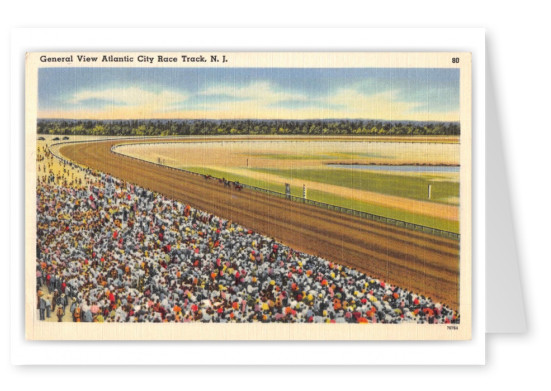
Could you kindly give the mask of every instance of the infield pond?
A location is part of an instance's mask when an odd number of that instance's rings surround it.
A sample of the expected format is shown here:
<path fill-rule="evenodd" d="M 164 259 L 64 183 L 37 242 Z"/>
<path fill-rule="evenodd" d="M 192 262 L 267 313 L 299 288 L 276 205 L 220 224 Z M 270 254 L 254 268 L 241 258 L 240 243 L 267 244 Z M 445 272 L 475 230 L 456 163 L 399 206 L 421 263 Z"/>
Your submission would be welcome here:
<path fill-rule="evenodd" d="M 307 198 L 318 201 L 453 232 L 459 232 L 459 164 L 460 146 L 457 138 L 447 137 L 386 139 L 382 141 L 370 139 L 346 138 L 330 139 L 310 138 L 254 138 L 248 139 L 232 139 L 194 140 L 157 142 L 149 144 L 126 144 L 117 147 L 115 152 L 152 162 L 284 193 L 286 183 L 290 184 L 292 195 L 302 197 L 305 185 Z"/>

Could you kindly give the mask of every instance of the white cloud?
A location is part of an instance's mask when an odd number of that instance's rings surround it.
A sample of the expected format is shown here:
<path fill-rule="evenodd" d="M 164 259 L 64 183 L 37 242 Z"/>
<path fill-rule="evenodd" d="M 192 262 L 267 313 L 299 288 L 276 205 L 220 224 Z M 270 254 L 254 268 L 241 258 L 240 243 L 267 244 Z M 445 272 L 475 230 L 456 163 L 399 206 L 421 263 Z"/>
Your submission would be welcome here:
<path fill-rule="evenodd" d="M 83 118 L 94 117 L 108 119 L 131 118 L 160 118 L 165 117 L 167 113 L 172 111 L 182 102 L 187 100 L 189 96 L 183 92 L 164 89 L 156 91 L 146 89 L 139 87 L 117 87 L 94 90 L 83 90 L 76 93 L 69 97 L 65 102 L 70 106 L 63 110 L 68 118 Z M 95 107 L 90 105 L 90 101 L 97 101 L 102 103 Z M 57 116 L 54 111 L 50 114 L 45 114 Z"/>
<path fill-rule="evenodd" d="M 338 105 L 351 114 L 352 119 L 360 117 L 367 118 L 391 118 L 409 112 L 417 106 L 417 103 L 396 102 L 392 96 L 392 91 L 388 91 L 367 95 L 360 92 L 355 89 L 339 89 L 337 93 L 327 98 L 327 102 L 334 105 Z"/>
<path fill-rule="evenodd" d="M 99 90 L 85 90 L 78 92 L 68 99 L 68 103 L 75 104 L 80 104 L 90 100 L 101 100 L 109 104 L 110 101 L 112 105 L 123 106 L 161 105 L 173 105 L 187 99 L 188 95 L 181 92 L 166 90 L 154 91 L 148 90 L 138 87 L 127 87 L 123 88 L 111 88 Z"/>
<path fill-rule="evenodd" d="M 211 96 L 222 95 L 227 96 L 241 100 L 249 100 L 257 102 L 260 104 L 268 104 L 288 100 L 307 100 L 306 96 L 302 94 L 279 90 L 267 81 L 256 81 L 244 86 L 234 86 L 229 84 L 214 86 L 208 88 L 199 93 L 199 95 Z"/>
<path fill-rule="evenodd" d="M 359 91 L 355 88 L 343 88 L 338 90 L 332 95 L 326 97 L 322 100 L 327 104 L 339 107 L 336 111 L 340 113 L 334 117 L 341 118 L 356 118 L 373 119 L 396 120 L 411 120 L 426 121 L 439 120 L 454 121 L 459 119 L 459 113 L 455 111 L 445 112 L 447 113 L 433 112 L 429 109 L 423 110 L 419 110 L 423 106 L 423 102 L 408 102 L 397 100 L 400 95 L 400 91 L 396 89 L 379 92 L 372 94 L 365 94 Z"/>
<path fill-rule="evenodd" d="M 41 111 L 40 116 L 46 118 L 90 118 L 113 119 L 181 118 L 242 119 L 305 119 L 328 118 L 415 120 L 425 121 L 436 120 L 455 121 L 459 119 L 458 111 L 440 112 L 433 112 L 429 109 L 421 110 L 421 103 L 398 101 L 399 91 L 384 90 L 373 94 L 362 92 L 359 85 L 343 87 L 328 95 L 311 97 L 305 94 L 282 90 L 267 81 L 257 81 L 244 86 L 220 85 L 210 87 L 200 92 L 200 96 L 212 98 L 184 109 L 182 105 L 189 97 L 186 93 L 167 89 L 156 91 L 147 90 L 140 87 L 127 87 L 80 91 L 72 96 L 66 102 L 71 104 L 63 110 Z M 94 108 L 89 103 L 94 100 L 99 100 L 104 103 Z M 288 105 L 289 101 L 307 102 L 296 107 Z M 217 100 L 215 96 L 228 96 L 234 98 Z"/>

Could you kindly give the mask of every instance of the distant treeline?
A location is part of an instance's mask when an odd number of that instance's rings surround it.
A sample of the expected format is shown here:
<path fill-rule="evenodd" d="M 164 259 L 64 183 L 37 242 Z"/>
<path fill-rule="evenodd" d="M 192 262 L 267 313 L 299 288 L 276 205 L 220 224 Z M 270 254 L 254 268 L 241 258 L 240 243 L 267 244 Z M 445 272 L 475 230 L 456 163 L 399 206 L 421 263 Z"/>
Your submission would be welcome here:
<path fill-rule="evenodd" d="M 460 125 L 455 122 L 417 122 L 365 120 L 224 120 L 217 121 L 209 120 L 67 120 L 42 119 L 38 121 L 38 134 L 76 135 L 135 136 L 167 136 L 190 135 L 383 135 L 387 136 L 398 135 L 460 135 Z"/>

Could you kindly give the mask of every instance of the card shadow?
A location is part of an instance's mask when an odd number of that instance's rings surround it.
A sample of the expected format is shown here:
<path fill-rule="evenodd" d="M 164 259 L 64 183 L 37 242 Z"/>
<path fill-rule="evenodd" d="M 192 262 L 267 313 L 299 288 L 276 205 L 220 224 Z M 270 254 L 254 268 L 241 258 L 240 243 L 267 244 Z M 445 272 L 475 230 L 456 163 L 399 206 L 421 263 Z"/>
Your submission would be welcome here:
<path fill-rule="evenodd" d="M 487 35 L 486 40 L 486 170 L 486 333 L 523 333 L 527 331 L 526 311 L 520 273 L 520 260 L 517 247 L 513 206 L 511 202 L 509 174 L 507 160 L 504 152 L 499 111 L 499 98 L 496 87 L 493 70 L 494 63 L 491 51 L 491 45 Z"/>

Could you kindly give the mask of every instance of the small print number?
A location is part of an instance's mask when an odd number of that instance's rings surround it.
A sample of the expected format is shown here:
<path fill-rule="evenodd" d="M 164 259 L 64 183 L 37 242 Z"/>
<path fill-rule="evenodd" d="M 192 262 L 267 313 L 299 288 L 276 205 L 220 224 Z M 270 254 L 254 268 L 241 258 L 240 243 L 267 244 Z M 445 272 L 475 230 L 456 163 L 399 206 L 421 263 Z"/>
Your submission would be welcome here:
<path fill-rule="evenodd" d="M 457 57 L 453 57 L 455 58 L 452 58 L 452 63 L 459 63 L 460 61 L 461 60 Z"/>

